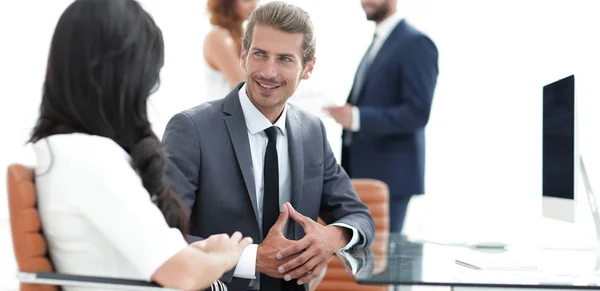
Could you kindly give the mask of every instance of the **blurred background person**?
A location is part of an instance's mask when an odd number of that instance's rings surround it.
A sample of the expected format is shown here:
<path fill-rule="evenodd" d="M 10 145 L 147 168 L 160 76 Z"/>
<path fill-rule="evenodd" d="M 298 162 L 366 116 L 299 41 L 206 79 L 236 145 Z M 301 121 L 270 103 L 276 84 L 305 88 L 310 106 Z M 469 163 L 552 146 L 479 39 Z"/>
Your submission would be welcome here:
<path fill-rule="evenodd" d="M 204 41 L 203 53 L 205 62 L 206 90 L 206 96 L 202 97 L 208 101 L 222 98 L 228 94 L 235 86 L 244 80 L 244 71 L 240 64 L 241 45 L 243 30 L 243 24 L 249 17 L 252 12 L 258 5 L 258 0 L 207 0 L 207 7 L 210 17 L 211 28 Z"/>
<path fill-rule="evenodd" d="M 438 74 L 438 50 L 430 38 L 410 25 L 397 10 L 397 0 L 362 0 L 361 4 L 368 20 L 377 23 L 373 39 L 357 70 L 351 92 L 345 105 L 325 108 L 329 113 L 344 129 L 342 137 L 342 165 L 351 178 L 371 178 L 380 180 L 388 184 L 390 191 L 390 232 L 401 233 L 407 206 L 412 195 L 424 193 L 425 141 L 425 127 L 428 121 Z"/>
<path fill-rule="evenodd" d="M 153 281 L 166 287 L 188 290 L 204 289 L 236 265 L 244 248 L 252 242 L 250 238 L 242 239 L 241 233 L 215 235 L 189 246 L 184 236 L 187 232 L 187 212 L 178 196 L 170 185 L 166 173 L 167 161 L 158 138 L 152 131 L 147 112 L 148 97 L 158 89 L 159 77 L 164 60 L 164 47 L 162 33 L 149 14 L 134 0 L 77 0 L 66 9 L 58 22 L 51 42 L 39 116 L 30 138 L 37 158 L 34 169 L 39 212 L 50 255 L 57 272 L 79 275 L 102 276 Z M 69 291 L 80 289 L 64 288 Z"/>

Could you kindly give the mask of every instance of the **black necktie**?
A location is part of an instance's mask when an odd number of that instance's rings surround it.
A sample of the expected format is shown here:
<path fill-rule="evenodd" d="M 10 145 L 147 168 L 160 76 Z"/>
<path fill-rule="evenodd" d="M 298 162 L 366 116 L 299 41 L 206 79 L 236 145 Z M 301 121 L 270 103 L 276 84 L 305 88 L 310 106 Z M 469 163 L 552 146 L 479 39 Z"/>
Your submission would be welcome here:
<path fill-rule="evenodd" d="M 264 170 L 263 177 L 264 181 L 263 196 L 263 220 L 262 224 L 263 228 L 263 237 L 266 237 L 270 229 L 275 223 L 279 215 L 279 183 L 278 158 L 276 146 L 277 136 L 277 129 L 274 125 L 264 130 L 268 137 L 268 142 L 265 154 L 264 163 Z"/>
<path fill-rule="evenodd" d="M 274 125 L 264 130 L 269 140 L 268 141 L 264 159 L 263 186 L 263 211 L 262 226 L 263 237 L 266 237 L 270 229 L 275 223 L 279 215 L 279 182 L 278 159 L 276 145 L 277 133 L 277 129 Z M 264 274 L 261 274 L 260 279 L 260 290 L 272 290 L 277 291 L 282 290 L 282 280 L 270 277 Z"/>
<path fill-rule="evenodd" d="M 347 103 L 355 104 L 358 98 L 360 93 L 366 77 L 368 73 L 368 70 L 371 64 L 371 60 L 368 59 L 378 34 L 374 34 L 372 41 L 365 54 L 358 68 L 356 73 L 352 91 L 352 94 L 349 99 Z"/>

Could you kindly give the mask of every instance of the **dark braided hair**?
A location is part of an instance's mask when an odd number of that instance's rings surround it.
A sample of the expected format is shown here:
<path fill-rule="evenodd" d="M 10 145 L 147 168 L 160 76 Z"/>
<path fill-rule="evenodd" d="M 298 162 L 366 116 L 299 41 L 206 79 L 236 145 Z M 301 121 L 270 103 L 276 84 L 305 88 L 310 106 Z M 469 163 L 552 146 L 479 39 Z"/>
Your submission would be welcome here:
<path fill-rule="evenodd" d="M 161 31 L 147 12 L 134 0 L 77 0 L 70 5 L 62 15 L 56 27 L 51 44 L 39 116 L 29 141 L 34 142 L 55 134 L 78 132 L 110 138 L 130 154 L 133 167 L 141 178 L 145 187 L 171 227 L 176 227 L 187 235 L 187 214 L 184 206 L 167 179 L 167 161 L 160 141 L 152 131 L 147 112 L 147 98 L 158 88 L 160 71 L 164 61 L 164 45 Z"/>

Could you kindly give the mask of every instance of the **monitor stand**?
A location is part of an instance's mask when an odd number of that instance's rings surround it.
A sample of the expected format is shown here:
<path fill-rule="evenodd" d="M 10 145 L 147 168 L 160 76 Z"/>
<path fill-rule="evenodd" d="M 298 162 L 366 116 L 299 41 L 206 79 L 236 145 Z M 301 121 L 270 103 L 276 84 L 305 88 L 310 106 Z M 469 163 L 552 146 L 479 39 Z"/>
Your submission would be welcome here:
<path fill-rule="evenodd" d="M 596 244 L 600 246 L 600 215 L 598 211 L 598 207 L 591 185 L 584 163 L 582 156 L 580 155 L 579 159 L 580 169 L 582 176 L 586 193 L 587 199 L 589 204 L 590 210 L 595 228 L 594 228 L 596 240 Z"/>
<path fill-rule="evenodd" d="M 591 185 L 582 157 L 580 155 L 580 168 L 588 201 L 595 228 L 596 242 L 596 258 L 595 271 L 600 271 L 600 215 L 598 212 L 598 207 Z"/>

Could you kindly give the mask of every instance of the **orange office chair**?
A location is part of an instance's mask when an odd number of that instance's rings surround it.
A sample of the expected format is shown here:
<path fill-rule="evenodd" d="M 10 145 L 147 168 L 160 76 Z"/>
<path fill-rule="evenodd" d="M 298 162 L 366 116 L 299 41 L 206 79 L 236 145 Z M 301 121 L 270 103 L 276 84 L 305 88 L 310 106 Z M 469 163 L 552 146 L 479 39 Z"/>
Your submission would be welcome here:
<path fill-rule="evenodd" d="M 361 201 L 367 205 L 375 222 L 375 239 L 371 246 L 371 249 L 376 257 L 373 271 L 375 274 L 384 271 L 388 263 L 383 256 L 387 253 L 387 249 L 389 237 L 389 190 L 387 185 L 381 181 L 370 179 L 352 179 L 352 183 Z M 387 290 L 387 286 L 374 286 L 358 285 L 350 274 L 348 274 L 344 267 L 338 259 L 332 259 L 328 265 L 326 273 L 316 288 L 316 291 L 345 290 L 368 291 L 383 291 Z"/>
<path fill-rule="evenodd" d="M 137 280 L 75 275 L 56 273 L 48 254 L 47 244 L 42 231 L 40 216 L 37 210 L 33 171 L 23 165 L 13 164 L 8 167 L 8 175 L 7 179 L 10 220 L 14 252 L 19 270 L 18 277 L 21 284 L 20 291 L 60 291 L 59 286 L 63 286 L 133 290 L 175 290 L 161 287 L 155 283 Z M 215 281 L 209 290 L 227 290 L 226 286 L 219 281 Z"/>

